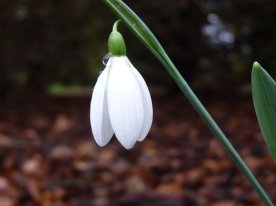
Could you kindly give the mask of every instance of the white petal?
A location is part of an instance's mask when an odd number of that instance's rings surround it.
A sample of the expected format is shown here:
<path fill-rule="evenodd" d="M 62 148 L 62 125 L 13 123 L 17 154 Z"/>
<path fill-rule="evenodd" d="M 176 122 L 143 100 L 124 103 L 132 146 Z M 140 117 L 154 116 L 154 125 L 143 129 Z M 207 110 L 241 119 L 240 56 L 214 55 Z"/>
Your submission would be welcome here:
<path fill-rule="evenodd" d="M 143 124 L 144 115 L 143 102 L 143 98 L 141 93 L 139 84 L 128 63 L 127 57 L 112 57 L 113 60 L 111 65 L 109 78 L 107 88 L 108 105 L 111 123 L 113 129 L 117 138 L 122 145 L 127 149 L 132 148 L 140 136 L 140 132 Z"/>
<path fill-rule="evenodd" d="M 140 73 L 135 69 L 131 63 L 130 61 L 129 63 L 131 66 L 132 70 L 134 73 L 139 84 L 143 100 L 144 114 L 143 125 L 141 129 L 140 136 L 138 140 L 139 141 L 143 141 L 147 135 L 151 127 L 153 119 L 153 113 L 152 102 L 149 90 L 146 84 L 146 83 Z"/>
<path fill-rule="evenodd" d="M 108 110 L 107 101 L 107 91 L 106 93 L 107 82 L 109 74 L 110 69 L 108 66 L 111 64 L 108 64 L 99 77 L 94 88 L 90 108 L 90 119 L 92 130 L 93 135 L 96 142 L 99 146 L 103 146 L 107 144 L 110 140 L 114 133 L 111 126 Z"/>

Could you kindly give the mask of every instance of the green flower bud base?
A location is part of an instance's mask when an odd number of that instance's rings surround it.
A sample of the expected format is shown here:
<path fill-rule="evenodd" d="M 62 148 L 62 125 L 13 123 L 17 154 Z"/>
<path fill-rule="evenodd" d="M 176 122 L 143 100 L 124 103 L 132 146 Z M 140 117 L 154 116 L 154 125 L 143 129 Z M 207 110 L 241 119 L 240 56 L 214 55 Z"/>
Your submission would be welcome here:
<path fill-rule="evenodd" d="M 126 48 L 124 39 L 120 32 L 117 31 L 117 27 L 118 27 L 119 20 L 114 23 L 112 32 L 111 33 L 108 40 L 108 47 L 109 51 L 112 55 L 113 56 L 126 56 Z"/>

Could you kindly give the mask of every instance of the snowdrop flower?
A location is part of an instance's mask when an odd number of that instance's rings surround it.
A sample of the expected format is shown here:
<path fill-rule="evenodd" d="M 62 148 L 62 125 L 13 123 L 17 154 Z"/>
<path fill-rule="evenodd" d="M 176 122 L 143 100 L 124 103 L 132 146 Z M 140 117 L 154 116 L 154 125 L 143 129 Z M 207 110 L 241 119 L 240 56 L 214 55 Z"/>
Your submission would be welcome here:
<path fill-rule="evenodd" d="M 153 114 L 151 97 L 147 86 L 144 80 L 140 74 L 131 63 L 126 55 L 126 49 L 123 37 L 117 30 L 118 20 L 114 25 L 108 41 L 108 45 L 111 56 L 108 60 L 105 68 L 100 75 L 95 85 L 92 97 L 90 109 L 90 118 L 93 136 L 96 142 L 99 146 L 104 146 L 109 142 L 114 133 L 121 144 L 127 149 L 131 149 L 137 141 L 141 141 L 144 140 L 148 133 L 152 123 Z"/>

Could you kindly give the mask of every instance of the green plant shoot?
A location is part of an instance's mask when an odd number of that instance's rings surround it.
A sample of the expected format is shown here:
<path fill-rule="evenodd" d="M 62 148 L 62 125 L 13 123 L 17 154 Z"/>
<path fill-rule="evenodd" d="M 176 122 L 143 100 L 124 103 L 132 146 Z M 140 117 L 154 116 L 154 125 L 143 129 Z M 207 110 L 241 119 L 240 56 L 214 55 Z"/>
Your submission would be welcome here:
<path fill-rule="evenodd" d="M 264 138 L 270 152 L 274 161 L 276 161 L 276 83 L 268 73 L 256 62 L 253 64 L 252 77 L 252 92 L 254 105 L 259 124 Z"/>

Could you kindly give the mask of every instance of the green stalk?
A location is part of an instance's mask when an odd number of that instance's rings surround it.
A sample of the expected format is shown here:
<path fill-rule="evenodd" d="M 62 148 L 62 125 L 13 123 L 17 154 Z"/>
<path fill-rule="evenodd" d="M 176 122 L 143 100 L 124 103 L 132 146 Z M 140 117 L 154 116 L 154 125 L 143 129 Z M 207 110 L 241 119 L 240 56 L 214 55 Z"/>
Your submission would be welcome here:
<path fill-rule="evenodd" d="M 264 190 L 250 170 L 237 152 L 222 131 L 208 112 L 202 104 L 188 84 L 181 75 L 175 66 L 170 59 L 167 54 L 153 34 L 141 19 L 125 4 L 120 0 L 102 0 L 125 24 L 134 34 L 155 56 L 164 66 L 168 72 L 177 84 L 186 97 L 208 126 L 210 129 L 216 136 L 236 164 L 249 181 L 263 202 L 267 206 L 273 206 L 272 202 Z"/>

